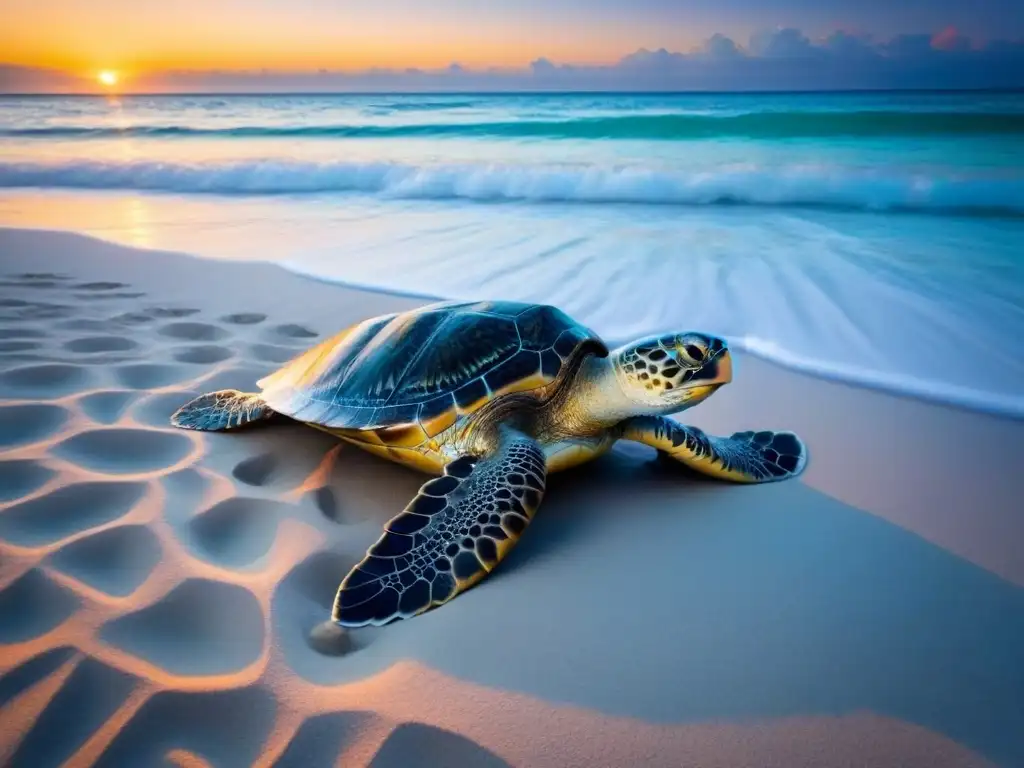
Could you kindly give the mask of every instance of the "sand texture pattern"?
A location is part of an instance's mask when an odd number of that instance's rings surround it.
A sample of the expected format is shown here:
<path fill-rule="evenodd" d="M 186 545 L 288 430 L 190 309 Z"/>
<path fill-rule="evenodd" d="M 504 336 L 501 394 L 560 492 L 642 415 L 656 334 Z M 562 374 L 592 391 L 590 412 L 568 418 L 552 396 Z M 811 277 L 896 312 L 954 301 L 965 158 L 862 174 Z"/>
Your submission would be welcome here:
<path fill-rule="evenodd" d="M 0 229 L 0 765 L 21 766 L 487 766 L 1024 766 L 1024 535 L 1023 425 L 809 379 L 745 357 L 734 383 L 686 420 L 718 433 L 744 428 L 793 428 L 811 447 L 811 466 L 802 480 L 753 488 L 716 483 L 653 460 L 648 450 L 624 445 L 591 466 L 553 477 L 535 523 L 493 576 L 439 610 L 385 627 L 343 631 L 324 625 L 340 581 L 424 479 L 288 420 L 227 434 L 185 432 L 169 426 L 169 414 L 197 393 L 228 387 L 244 389 L 316 340 L 366 316 L 416 305 L 412 300 L 313 282 L 273 267 L 136 251 L 70 235 Z"/>

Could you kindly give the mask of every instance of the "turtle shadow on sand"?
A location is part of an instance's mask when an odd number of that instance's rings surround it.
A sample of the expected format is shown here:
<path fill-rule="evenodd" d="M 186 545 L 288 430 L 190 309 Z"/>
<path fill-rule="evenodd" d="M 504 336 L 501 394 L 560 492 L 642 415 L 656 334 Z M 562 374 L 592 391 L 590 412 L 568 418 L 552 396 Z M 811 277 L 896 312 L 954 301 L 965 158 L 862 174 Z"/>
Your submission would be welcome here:
<path fill-rule="evenodd" d="M 1024 764 L 1024 590 L 894 525 L 797 483 L 755 487 L 728 486 L 692 478 L 678 467 L 666 467 L 617 452 L 557 479 L 524 540 L 486 583 L 450 605 L 414 621 L 431 622 L 436 640 L 416 650 L 420 661 L 454 676 L 622 716 L 663 723 L 844 714 L 867 710 L 928 728 L 963 744 L 1000 764 Z M 445 640 L 472 637 L 459 655 L 444 652 Z M 494 653 L 516 660 L 515 664 L 493 664 Z"/>
<path fill-rule="evenodd" d="M 485 582 L 437 610 L 372 631 L 372 659 L 364 657 L 356 673 L 346 659 L 315 655 L 317 677 L 342 682 L 379 671 L 400 659 L 412 659 L 457 678 L 622 716 L 663 724 L 872 712 L 924 727 L 961 743 L 1002 765 L 1024 763 L 1024 664 L 1024 590 L 892 524 L 797 483 L 730 487 L 656 460 L 652 451 L 629 447 L 553 478 L 544 505 L 521 542 Z M 422 480 L 419 474 L 353 451 L 340 456 L 330 480 L 346 503 L 361 503 L 345 491 L 347 484 L 392 486 L 394 499 Z M 364 533 L 399 511 L 371 498 Z M 494 664 L 495 654 L 516 663 Z"/>
<path fill-rule="evenodd" d="M 658 462 L 649 449 L 617 449 L 593 463 L 552 477 L 545 503 L 521 541 L 485 582 L 439 609 L 367 633 L 372 650 L 355 668 L 347 656 L 332 658 L 298 648 L 289 657 L 298 672 L 329 683 L 356 680 L 406 658 L 476 683 L 660 724 L 875 712 L 938 732 L 1001 764 L 1024 764 L 1024 590 L 903 529 L 797 483 L 737 487 L 705 480 L 679 466 Z M 327 480 L 342 505 L 357 506 L 365 526 L 332 525 L 338 534 L 328 548 L 351 556 L 377 538 L 378 525 L 398 513 L 424 476 L 352 449 L 342 449 Z M 304 622 L 321 622 L 348 560 L 322 576 Z M 327 445 L 315 431 L 269 427 L 248 433 L 262 441 L 280 437 L 291 445 L 285 457 L 308 436 L 307 451 Z M 274 602 L 273 614 L 296 601 L 290 590 Z M 494 664 L 496 654 L 515 664 Z"/>

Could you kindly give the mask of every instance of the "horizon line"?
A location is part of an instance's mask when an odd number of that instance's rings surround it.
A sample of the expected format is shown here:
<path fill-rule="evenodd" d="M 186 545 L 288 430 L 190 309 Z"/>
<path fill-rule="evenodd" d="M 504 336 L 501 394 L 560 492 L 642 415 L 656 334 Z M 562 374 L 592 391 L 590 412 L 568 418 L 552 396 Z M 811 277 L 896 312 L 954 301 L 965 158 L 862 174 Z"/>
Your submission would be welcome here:
<path fill-rule="evenodd" d="M 645 89 L 631 90 L 594 88 L 569 90 L 547 89 L 469 90 L 447 89 L 401 90 L 319 90 L 265 91 L 256 89 L 249 91 L 92 91 L 62 92 L 58 91 L 0 92 L 0 98 L 41 98 L 54 97 L 109 98 L 132 97 L 207 97 L 288 96 L 443 96 L 520 96 L 627 95 L 631 96 L 706 95 L 771 95 L 857 93 L 1024 93 L 1024 86 L 988 87 L 897 87 L 887 88 L 846 88 L 728 89 Z"/>

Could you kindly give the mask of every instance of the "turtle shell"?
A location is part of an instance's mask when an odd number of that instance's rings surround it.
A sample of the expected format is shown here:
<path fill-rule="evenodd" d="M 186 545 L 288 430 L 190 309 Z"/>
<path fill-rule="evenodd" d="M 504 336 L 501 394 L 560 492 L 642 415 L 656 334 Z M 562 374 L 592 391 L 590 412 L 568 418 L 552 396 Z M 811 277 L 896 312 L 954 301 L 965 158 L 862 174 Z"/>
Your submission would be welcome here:
<path fill-rule="evenodd" d="M 552 306 L 510 302 L 438 303 L 399 314 L 391 314 L 367 320 L 319 344 L 259 382 L 265 401 L 276 411 L 296 419 L 329 428 L 369 430 L 406 425 L 420 425 L 429 437 L 437 434 L 462 415 L 470 414 L 497 396 L 551 386 L 587 351 L 603 356 L 609 352 L 597 335 Z"/>

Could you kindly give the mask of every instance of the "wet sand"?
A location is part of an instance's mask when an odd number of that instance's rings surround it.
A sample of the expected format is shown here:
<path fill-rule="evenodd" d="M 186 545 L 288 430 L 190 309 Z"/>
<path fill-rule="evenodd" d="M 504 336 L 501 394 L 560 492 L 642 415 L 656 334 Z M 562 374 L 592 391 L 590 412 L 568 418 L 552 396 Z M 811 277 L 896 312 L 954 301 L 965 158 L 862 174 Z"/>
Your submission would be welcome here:
<path fill-rule="evenodd" d="M 323 638 L 319 633 L 340 580 L 424 478 L 355 450 L 315 430 L 288 423 L 231 434 L 186 433 L 168 426 L 171 412 L 196 393 L 226 387 L 245 388 L 314 341 L 364 317 L 417 305 L 420 301 L 315 282 L 267 264 L 208 261 L 182 255 L 137 251 L 69 234 L 0 229 L 0 736 L 0 765 L 69 765 L 610 766 L 947 766 L 1024 764 L 1024 475 L 1024 424 L 806 377 L 741 355 L 734 382 L 684 418 L 714 433 L 750 428 L 791 428 L 809 443 L 811 464 L 799 481 L 756 487 L 727 486 L 654 461 L 644 447 L 623 445 L 595 464 L 552 478 L 544 505 L 523 540 L 492 577 L 446 606 L 410 621 Z"/>

